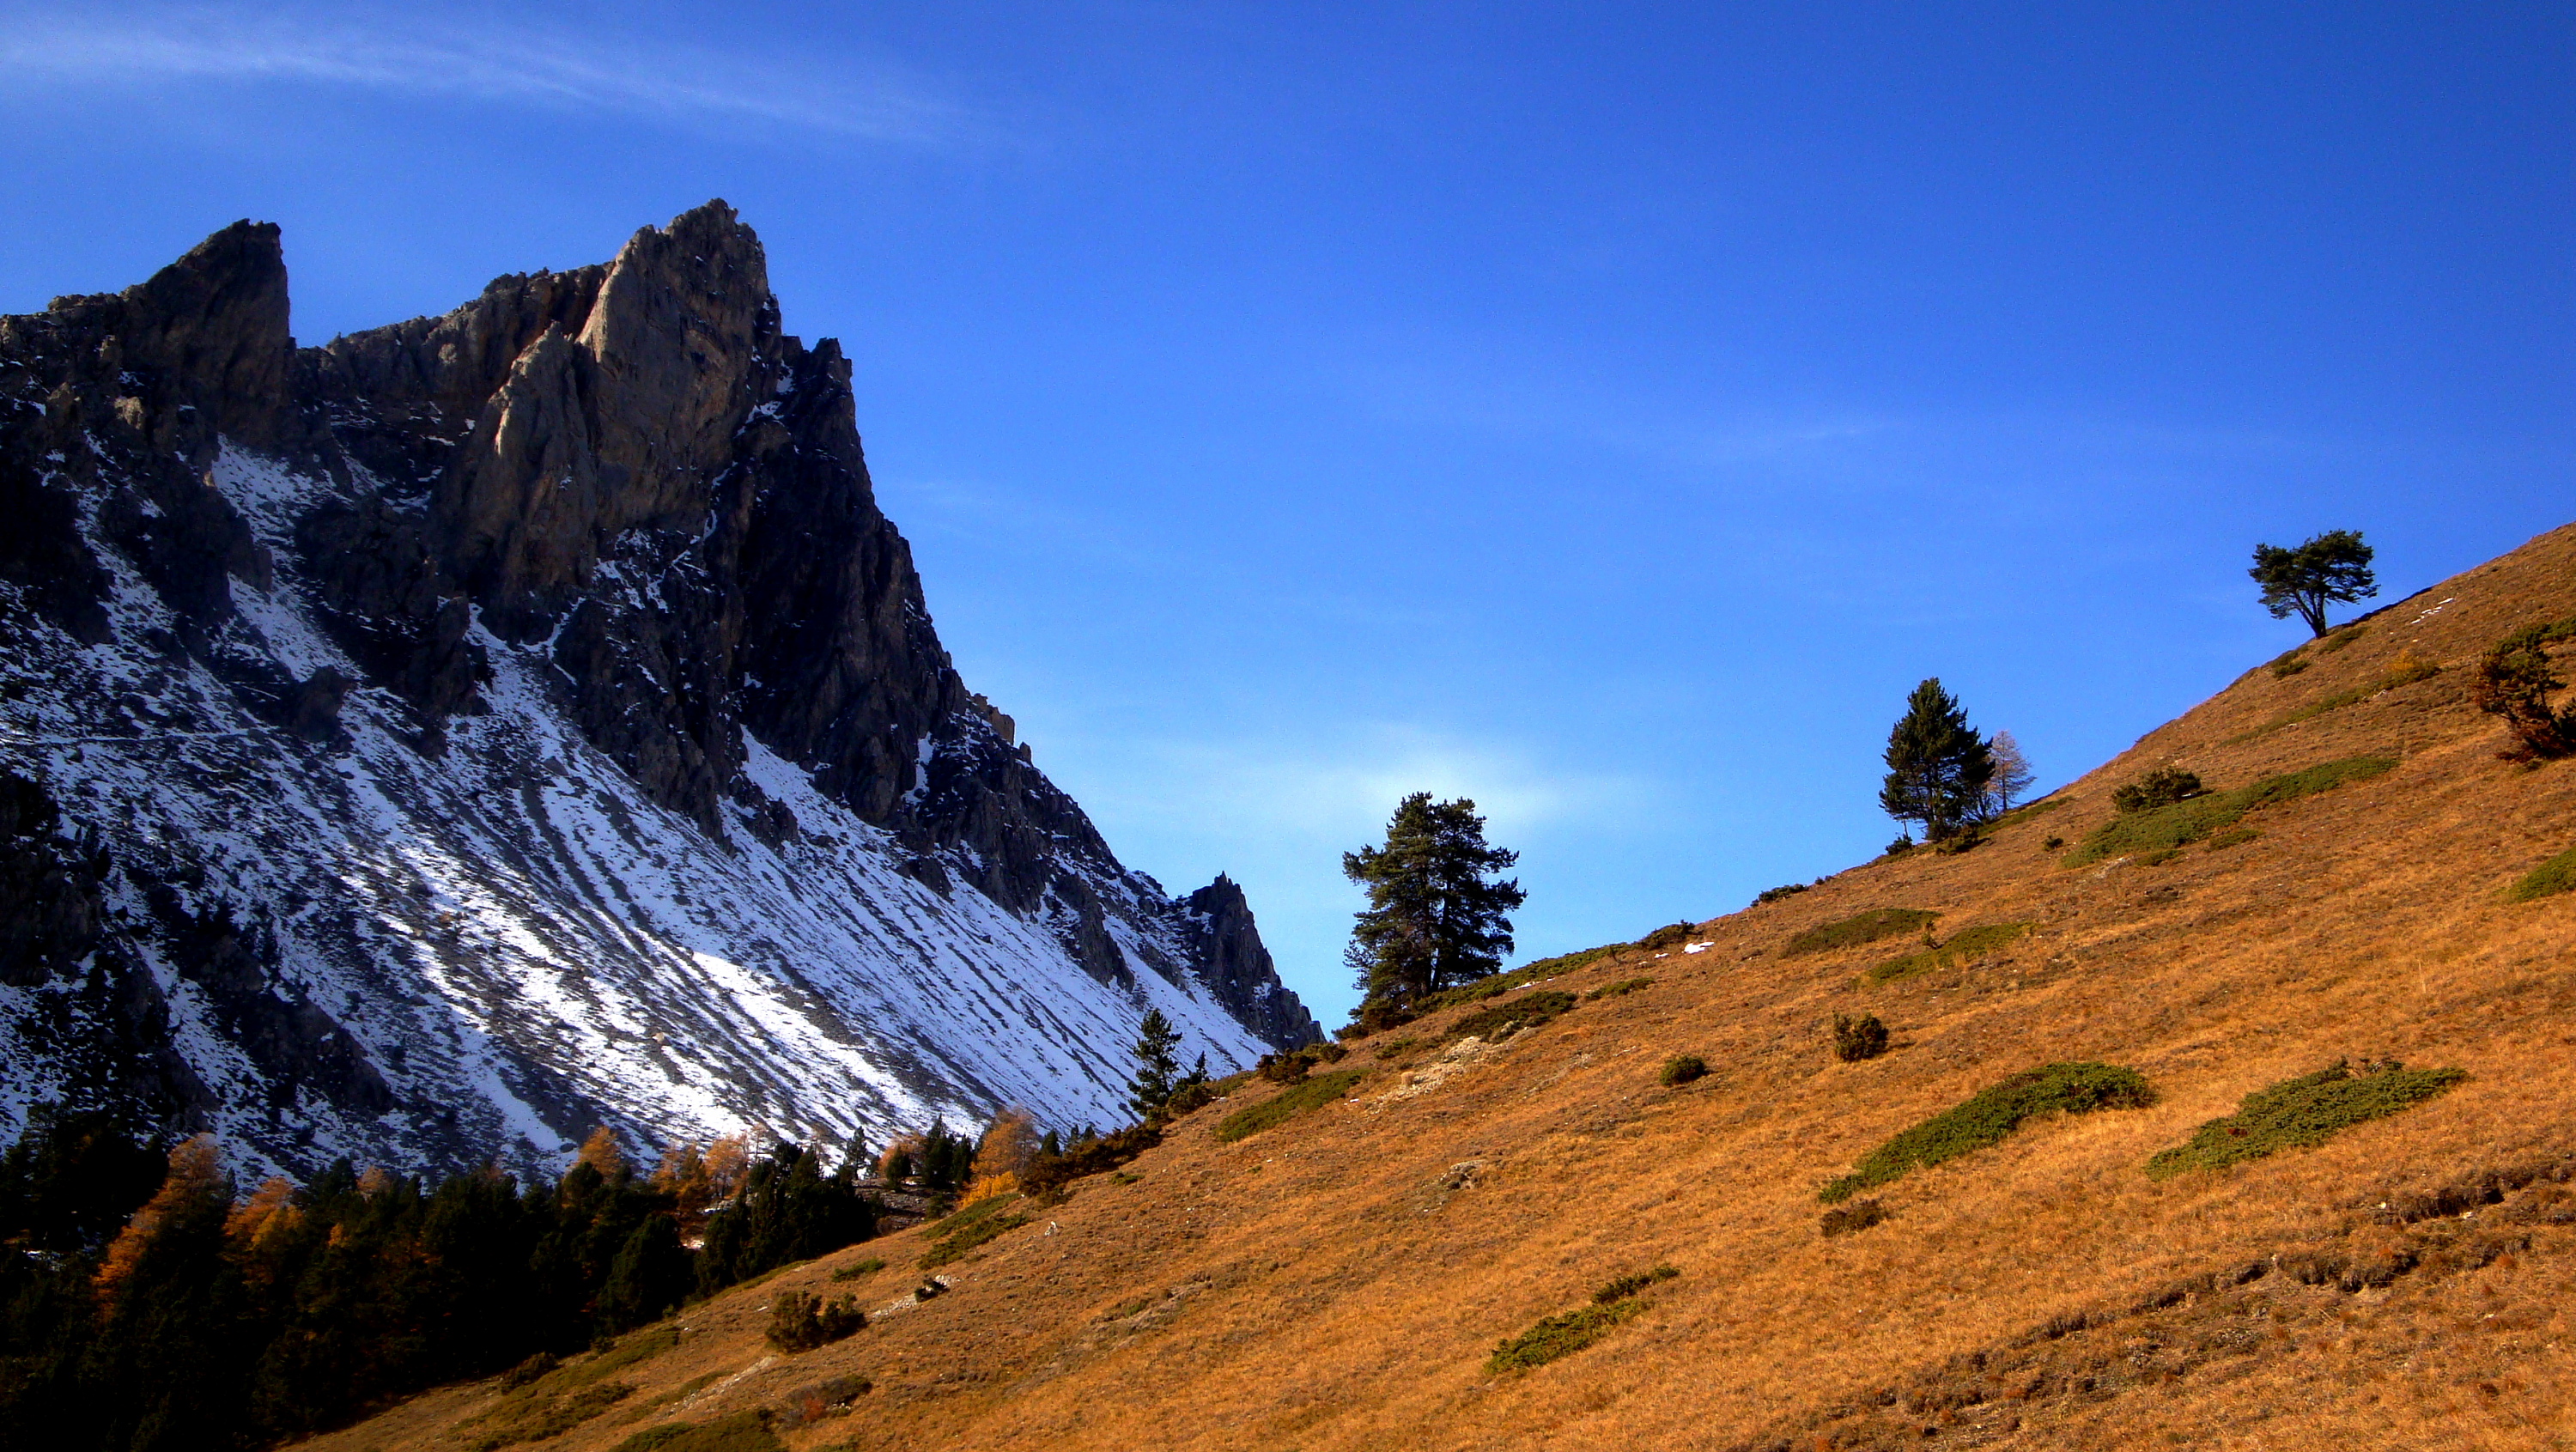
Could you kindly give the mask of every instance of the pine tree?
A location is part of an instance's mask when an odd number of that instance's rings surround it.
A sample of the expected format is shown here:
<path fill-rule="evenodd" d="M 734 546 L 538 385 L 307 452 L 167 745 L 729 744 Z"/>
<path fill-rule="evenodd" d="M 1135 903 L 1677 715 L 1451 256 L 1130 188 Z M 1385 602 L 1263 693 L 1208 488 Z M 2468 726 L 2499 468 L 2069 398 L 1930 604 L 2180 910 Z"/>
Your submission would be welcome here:
<path fill-rule="evenodd" d="M 2249 575 L 2261 586 L 2261 602 L 2276 619 L 2297 613 L 2318 637 L 2328 632 L 2326 606 L 2330 603 L 2348 603 L 2376 594 L 2375 575 L 2370 567 L 2375 553 L 2358 531 L 2334 530 L 2313 537 L 2294 548 L 2257 544 Z"/>
<path fill-rule="evenodd" d="M 1997 768 L 1988 743 L 1968 725 L 1964 709 L 1942 686 L 1937 677 L 1921 681 L 1909 698 L 1906 712 L 1893 727 L 1883 760 L 1889 769 L 1881 791 L 1881 807 L 1893 818 L 1924 823 L 1927 840 L 1942 841 L 1981 818 L 1987 787 Z"/>
<path fill-rule="evenodd" d="M 1369 907 L 1357 914 L 1352 941 L 1345 955 L 1365 996 L 1361 1017 L 1402 1012 L 1431 993 L 1493 974 L 1514 945 L 1509 914 L 1526 900 L 1516 880 L 1488 880 L 1517 861 L 1517 852 L 1487 845 L 1484 821 L 1469 798 L 1435 803 L 1428 792 L 1405 796 L 1391 817 L 1384 845 L 1344 854 L 1345 876 L 1367 890 Z"/>
<path fill-rule="evenodd" d="M 1158 1009 L 1149 1009 L 1143 1018 L 1133 1052 L 1139 1066 L 1136 1074 L 1129 1082 L 1129 1106 L 1140 1120 L 1149 1117 L 1170 1098 L 1180 1073 L 1175 1051 L 1182 1038 Z"/>

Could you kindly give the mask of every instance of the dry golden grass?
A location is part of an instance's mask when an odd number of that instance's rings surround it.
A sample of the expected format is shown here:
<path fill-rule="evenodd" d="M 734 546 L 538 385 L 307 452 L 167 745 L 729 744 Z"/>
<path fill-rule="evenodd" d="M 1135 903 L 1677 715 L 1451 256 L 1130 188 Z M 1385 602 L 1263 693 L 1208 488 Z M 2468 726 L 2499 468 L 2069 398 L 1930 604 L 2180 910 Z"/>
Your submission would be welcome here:
<path fill-rule="evenodd" d="M 1707 926 L 1703 953 L 1627 951 L 1579 966 L 1547 986 L 1574 993 L 1650 974 L 1640 991 L 1589 1002 L 1497 1045 L 1441 1043 L 1449 1014 L 1403 1029 L 1416 1044 L 1368 1065 L 1352 1096 L 1227 1146 L 1213 1124 L 1274 1090 L 1257 1082 L 1181 1122 L 1123 1185 L 1101 1176 L 951 1267 L 948 1294 L 900 1306 L 894 1274 L 874 1286 L 870 1329 L 819 1352 L 777 1357 L 760 1340 L 770 1298 L 870 1256 L 912 1265 L 917 1230 L 830 1256 L 685 1312 L 677 1348 L 618 1371 L 637 1394 L 547 1447 L 608 1449 L 647 1426 L 787 1405 L 824 1378 L 862 1374 L 877 1387 L 846 1414 L 776 1431 L 788 1448 L 1563 1449 L 1864 1447 L 1931 1444 L 2025 1448 L 2571 1448 L 2576 1438 L 2576 1029 L 2576 894 L 2511 904 L 2503 889 L 2576 841 L 2576 762 L 2527 769 L 2498 759 L 2503 729 L 2466 706 L 2459 666 L 2514 626 L 2576 613 L 2576 526 L 2378 613 L 2366 631 L 2287 678 L 2259 668 L 1970 853 L 1885 860 Z M 2153 1107 L 2032 1122 L 1998 1145 L 1886 1185 L 1887 1222 L 1826 1240 L 1815 1191 L 1877 1143 L 2019 1068 L 2096 1059 L 2141 1070 L 2162 1095 Z M 2463 1068 L 2472 1077 L 2444 1096 L 2306 1150 L 2154 1182 L 2143 1165 L 2254 1090 L 2345 1057 Z M 2371 753 L 2399 757 L 2397 770 L 2245 818 L 2260 835 L 2149 867 L 2117 860 L 2066 870 L 2041 838 L 2077 840 L 2109 818 L 2111 787 L 2171 763 L 2224 790 L 2275 772 Z M 1887 944 L 1782 957 L 1792 934 L 1881 906 L 1938 909 L 1945 923 L 2033 923 L 2005 947 L 1894 984 L 1860 984 Z M 1529 1372 L 1488 1375 L 1491 1348 L 1621 1273 L 1666 1262 L 1683 1273 L 1600 1344 Z M 329 1448 L 458 1448 L 499 1389 L 487 1384 L 439 1391 L 320 1443 Z M 1830 1050 L 1832 1014 L 1866 1009 L 1895 1030 L 1886 1056 L 1845 1065 Z M 2405 654 L 2444 671 L 2271 730 L 2253 729 L 2393 674 Z M 1656 1070 L 1678 1051 L 1706 1058 L 1708 1078 L 1666 1090 Z"/>

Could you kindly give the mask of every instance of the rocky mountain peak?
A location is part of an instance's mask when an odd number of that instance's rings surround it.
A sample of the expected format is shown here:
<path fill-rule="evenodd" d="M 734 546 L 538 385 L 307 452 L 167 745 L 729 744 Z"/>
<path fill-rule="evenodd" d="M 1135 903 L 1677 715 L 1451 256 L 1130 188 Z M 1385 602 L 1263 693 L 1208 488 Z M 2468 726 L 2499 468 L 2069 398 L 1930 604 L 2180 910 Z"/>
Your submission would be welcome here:
<path fill-rule="evenodd" d="M 0 541 L 0 696 L 28 747 L 6 763 L 56 813 L 81 869 L 56 873 L 39 843 L 25 868 L 59 887 L 30 920 L 79 925 L 84 939 L 31 946 L 0 968 L 50 981 L 81 963 L 87 1035 L 0 1008 L 0 1043 L 41 1085 L 104 1084 L 181 1122 L 248 1134 L 282 1165 L 335 1146 L 414 1166 L 486 1155 L 499 1137 L 544 1154 L 606 1122 L 645 1139 L 754 1126 L 839 1138 L 1020 1100 L 1067 1123 L 1114 1118 L 1136 1018 L 1158 1006 L 1222 1064 L 1315 1037 L 1316 1025 L 1278 981 L 1239 888 L 1223 879 L 1182 902 L 1127 868 L 949 663 L 901 534 L 876 506 L 840 346 L 783 336 L 759 238 L 721 201 L 637 234 L 605 265 L 501 277 L 456 310 L 293 349 L 277 228 L 237 223 L 139 287 L 0 323 L 0 508 L 24 525 Z"/>

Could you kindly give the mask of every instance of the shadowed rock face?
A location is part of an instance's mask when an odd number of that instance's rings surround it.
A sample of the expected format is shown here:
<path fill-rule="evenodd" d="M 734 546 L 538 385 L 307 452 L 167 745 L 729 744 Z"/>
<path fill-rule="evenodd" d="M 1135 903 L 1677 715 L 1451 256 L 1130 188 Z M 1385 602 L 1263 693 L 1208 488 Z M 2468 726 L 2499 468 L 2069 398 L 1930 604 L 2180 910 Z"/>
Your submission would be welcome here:
<path fill-rule="evenodd" d="M 712 854 L 801 842 L 797 816 L 746 770 L 757 745 L 799 770 L 813 790 L 877 834 L 870 850 L 941 896 L 970 891 L 1045 933 L 1097 986 L 1139 1002 L 1145 974 L 1214 1003 L 1261 1043 L 1288 1046 L 1316 1036 L 1314 1021 L 1278 982 L 1239 889 L 1224 879 L 1179 903 L 1118 864 L 1085 815 L 1015 748 L 997 711 L 963 686 L 938 641 L 904 539 L 876 507 L 855 425 L 847 359 L 830 339 L 810 349 L 782 333 L 759 239 L 719 201 L 637 234 L 607 265 L 498 279 L 462 308 L 296 350 L 289 335 L 286 278 L 274 225 L 236 223 L 139 287 L 0 321 L 0 389 L 16 402 L 0 425 L 0 583 L 15 615 L 0 644 L 30 662 L 54 639 L 140 652 L 173 672 L 207 673 L 285 758 L 344 750 L 379 721 L 431 762 L 494 707 L 496 667 L 543 668 L 540 694 L 646 803 L 686 819 Z M 355 1045 L 336 1047 L 327 1009 L 287 996 L 278 1029 L 241 1030 L 273 1060 L 290 1045 L 313 1062 L 298 1072 L 357 1111 L 386 1097 Z M 204 925 L 207 902 L 185 892 L 151 910 L 234 993 L 261 950 Z M 291 605 L 328 643 L 282 648 L 277 611 Z M 106 720 L 118 705 L 64 695 L 57 718 Z M 147 609 L 116 583 L 131 572 L 154 598 Z"/>

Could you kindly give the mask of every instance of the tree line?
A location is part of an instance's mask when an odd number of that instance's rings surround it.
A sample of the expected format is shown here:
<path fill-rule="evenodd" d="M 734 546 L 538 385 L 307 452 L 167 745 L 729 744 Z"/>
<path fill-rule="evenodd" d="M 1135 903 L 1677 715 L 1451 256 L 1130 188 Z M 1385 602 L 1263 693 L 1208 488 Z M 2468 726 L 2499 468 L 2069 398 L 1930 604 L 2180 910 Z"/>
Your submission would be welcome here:
<path fill-rule="evenodd" d="M 493 1167 L 432 1181 L 339 1162 L 303 1186 L 275 1177 L 243 1192 L 208 1135 L 167 1144 L 107 1116 L 40 1108 L 0 1161 L 0 1448 L 74 1452 L 179 1452 L 260 1447 L 325 1431 L 434 1384 L 496 1374 L 537 1355 L 567 1355 L 747 1278 L 876 1235 L 883 1205 L 859 1180 L 860 1156 L 830 1168 L 818 1147 L 781 1142 L 756 1155 L 737 1139 L 676 1147 L 647 1173 L 630 1165 L 606 1131 L 594 1135 L 560 1179 L 525 1183 Z M 956 1189 L 970 1167 L 975 1145 L 935 1128 L 906 1147 L 933 1192 Z"/>

